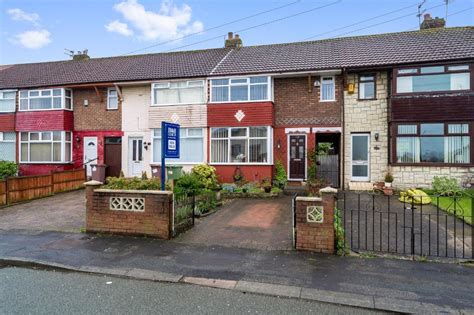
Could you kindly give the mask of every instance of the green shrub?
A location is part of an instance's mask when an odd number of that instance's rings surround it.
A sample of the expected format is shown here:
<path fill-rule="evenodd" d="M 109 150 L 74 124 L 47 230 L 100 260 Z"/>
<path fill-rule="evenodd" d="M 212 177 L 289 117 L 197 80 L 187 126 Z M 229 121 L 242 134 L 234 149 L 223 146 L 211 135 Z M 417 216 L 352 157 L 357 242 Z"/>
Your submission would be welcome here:
<path fill-rule="evenodd" d="M 0 160 L 0 179 L 3 179 L 10 176 L 14 176 L 17 175 L 18 171 L 18 166 L 17 164 L 13 162 Z"/>
<path fill-rule="evenodd" d="M 275 186 L 283 190 L 287 182 L 287 175 L 284 167 L 281 161 L 277 160 L 275 163 L 275 172 L 274 179 L 273 181 Z"/>
<path fill-rule="evenodd" d="M 143 179 L 136 177 L 132 178 L 118 177 L 108 177 L 106 180 L 106 184 L 102 187 L 107 189 L 124 190 L 161 190 L 161 184 L 158 178 L 147 179 Z"/>
<path fill-rule="evenodd" d="M 199 180 L 202 184 L 204 188 L 214 190 L 219 189 L 219 184 L 217 179 L 216 170 L 214 167 L 204 164 L 193 166 L 192 173 L 196 175 Z"/>
<path fill-rule="evenodd" d="M 315 180 L 317 179 L 317 159 L 318 153 L 316 149 L 311 149 L 313 150 L 309 150 L 307 154 L 308 160 L 308 164 L 309 164 L 307 172 L 308 181 Z"/>
<path fill-rule="evenodd" d="M 183 173 L 183 175 L 176 181 L 175 186 L 175 192 L 185 192 L 189 194 L 196 194 L 204 188 L 204 186 L 199 177 L 194 173 Z"/>
<path fill-rule="evenodd" d="M 462 189 L 459 184 L 456 178 L 451 178 L 447 176 L 443 176 L 441 177 L 435 176 L 433 180 L 432 185 L 433 191 L 436 195 L 445 196 L 453 195 L 462 191 Z"/>
<path fill-rule="evenodd" d="M 339 255 L 343 255 L 347 254 L 347 249 L 345 245 L 345 233 L 341 214 L 340 210 L 337 208 L 335 208 L 334 213 L 334 221 L 335 235 L 336 249 L 336 253 Z"/>

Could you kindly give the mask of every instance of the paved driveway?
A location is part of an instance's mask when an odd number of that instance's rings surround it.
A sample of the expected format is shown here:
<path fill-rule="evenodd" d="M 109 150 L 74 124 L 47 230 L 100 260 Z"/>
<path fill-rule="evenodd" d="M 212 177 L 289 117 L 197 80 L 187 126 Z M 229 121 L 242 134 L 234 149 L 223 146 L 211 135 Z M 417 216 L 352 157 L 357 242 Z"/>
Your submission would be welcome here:
<path fill-rule="evenodd" d="M 273 199 L 240 199 L 234 200 L 223 206 L 215 213 L 209 216 L 196 220 L 195 226 L 191 229 L 177 237 L 174 241 L 207 245 L 217 245 L 246 248 L 251 248 L 269 250 L 288 250 L 292 249 L 292 222 L 291 197 L 285 196 Z"/>
<path fill-rule="evenodd" d="M 49 197 L 35 200 L 28 202 L 0 209 L 0 230 L 29 230 L 50 231 L 79 232 L 81 227 L 85 226 L 85 190 L 78 190 L 72 192 L 62 193 Z"/>

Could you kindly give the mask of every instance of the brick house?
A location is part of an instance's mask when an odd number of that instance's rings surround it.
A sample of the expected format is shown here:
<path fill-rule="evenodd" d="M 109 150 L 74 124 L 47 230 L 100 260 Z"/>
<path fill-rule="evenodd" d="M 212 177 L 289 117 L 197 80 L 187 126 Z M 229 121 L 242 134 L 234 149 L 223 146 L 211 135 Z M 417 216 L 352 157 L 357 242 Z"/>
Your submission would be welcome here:
<path fill-rule="evenodd" d="M 16 147 L 16 143 L 17 139 L 15 131 L 15 122 L 17 106 L 17 93 L 15 89 L 2 89 L 0 92 L 0 160 L 13 161 L 17 161 Z M 0 67 L 0 71 L 2 71 L 2 67 Z"/>

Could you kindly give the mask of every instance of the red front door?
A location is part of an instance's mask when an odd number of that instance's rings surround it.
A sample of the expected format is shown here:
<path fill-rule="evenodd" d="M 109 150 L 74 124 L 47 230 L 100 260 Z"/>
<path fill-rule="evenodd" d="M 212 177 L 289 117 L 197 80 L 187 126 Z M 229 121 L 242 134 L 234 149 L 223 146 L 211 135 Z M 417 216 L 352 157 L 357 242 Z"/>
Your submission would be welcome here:
<path fill-rule="evenodd" d="M 303 135 L 290 135 L 289 138 L 290 145 L 289 146 L 289 178 L 291 179 L 304 180 L 306 176 L 305 177 L 306 169 L 306 137 Z"/>

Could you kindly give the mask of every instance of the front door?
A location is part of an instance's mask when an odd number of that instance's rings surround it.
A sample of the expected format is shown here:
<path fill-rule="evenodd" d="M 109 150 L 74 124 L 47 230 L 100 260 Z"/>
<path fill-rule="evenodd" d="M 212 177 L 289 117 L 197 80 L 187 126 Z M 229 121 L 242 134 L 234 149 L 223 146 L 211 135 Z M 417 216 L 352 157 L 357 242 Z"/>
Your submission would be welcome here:
<path fill-rule="evenodd" d="M 351 149 L 351 179 L 354 181 L 369 181 L 370 171 L 370 134 L 352 134 L 351 139 L 352 146 Z"/>
<path fill-rule="evenodd" d="M 97 164 L 98 153 L 97 146 L 97 137 L 84 137 L 83 141 L 84 145 L 84 164 L 86 168 L 87 176 L 91 176 L 92 174 L 91 168 L 91 164 Z"/>
<path fill-rule="evenodd" d="M 143 169 L 143 137 L 129 137 L 129 175 L 134 176 L 141 176 Z"/>
<path fill-rule="evenodd" d="M 304 180 L 306 176 L 306 135 L 289 135 L 289 180 Z"/>
<path fill-rule="evenodd" d="M 122 144 L 122 137 L 107 137 L 105 139 L 104 158 L 104 162 L 107 166 L 106 171 L 106 177 L 112 176 L 117 177 L 120 175 L 122 158 L 121 152 Z"/>

